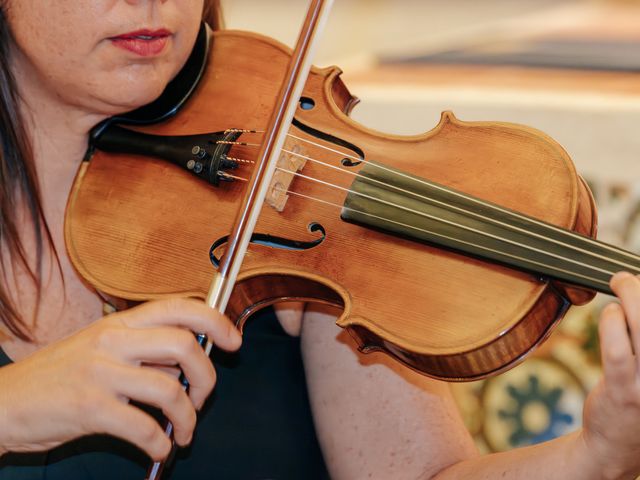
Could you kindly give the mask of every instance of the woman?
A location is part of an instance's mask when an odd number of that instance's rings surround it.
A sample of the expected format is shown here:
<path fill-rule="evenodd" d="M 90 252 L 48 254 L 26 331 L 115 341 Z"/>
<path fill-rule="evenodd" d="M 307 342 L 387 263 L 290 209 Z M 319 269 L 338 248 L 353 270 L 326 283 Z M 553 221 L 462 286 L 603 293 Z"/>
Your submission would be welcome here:
<path fill-rule="evenodd" d="M 0 378 L 0 478 L 143 478 L 144 460 L 114 438 L 131 442 L 155 460 L 165 458 L 171 446 L 154 419 L 136 404 L 158 407 L 174 424 L 176 441 L 185 447 L 191 441 L 197 414 L 214 386 L 216 374 L 190 332 L 205 332 L 220 349 L 236 350 L 241 339 L 229 321 L 194 300 L 157 301 L 123 312 L 102 316 L 102 299 L 76 275 L 66 255 L 62 235 L 65 202 L 91 127 L 107 117 L 153 101 L 182 66 L 194 42 L 203 10 L 210 20 L 216 4 L 198 0 L 2 0 L 0 13 L 1 137 L 1 217 L 3 277 L 0 288 L 4 333 L 0 340 L 5 357 Z M 638 430 L 640 407 L 639 369 L 632 351 L 640 349 L 640 280 L 621 273 L 611 283 L 623 306 L 612 305 L 603 312 L 601 335 L 605 377 L 588 399 L 583 430 L 548 444 L 480 458 L 461 423 L 445 384 L 424 378 L 380 357 L 360 358 L 326 313 L 307 313 L 301 332 L 302 355 L 319 444 L 333 478 L 632 478 L 640 471 Z M 249 360 L 246 365 L 281 362 L 249 373 L 250 381 L 232 368 L 199 421 L 198 442 L 179 459 L 172 478 L 320 478 L 324 475 L 321 460 L 307 440 L 295 441 L 298 425 L 311 434 L 313 429 L 287 395 L 274 394 L 260 412 L 266 394 L 237 406 L 238 392 L 252 391 L 263 374 L 272 376 L 265 384 L 284 376 L 283 389 L 300 380 L 302 372 L 291 378 L 297 344 L 271 324 L 255 344 L 275 338 L 283 353 Z M 215 436 L 230 413 L 267 422 L 265 429 L 253 432 L 234 424 L 220 437 Z M 173 374 L 162 367 L 178 365 L 192 384 L 189 396 L 183 392 Z M 281 316 L 286 332 L 300 332 L 300 322 L 292 311 Z M 228 444 L 224 434 L 241 434 L 238 444 Z M 45 452 L 22 457 L 15 452 Z M 256 460 L 266 448 L 269 459 Z M 293 398 L 305 400 L 305 393 L 296 392 Z M 286 436 L 291 421 L 297 429 Z"/>

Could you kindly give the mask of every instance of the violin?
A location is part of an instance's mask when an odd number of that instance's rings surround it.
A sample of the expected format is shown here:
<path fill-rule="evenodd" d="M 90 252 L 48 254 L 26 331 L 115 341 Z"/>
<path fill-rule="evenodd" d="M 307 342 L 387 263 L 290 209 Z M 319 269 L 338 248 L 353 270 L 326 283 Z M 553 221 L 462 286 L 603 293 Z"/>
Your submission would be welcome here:
<path fill-rule="evenodd" d="M 363 352 L 381 350 L 428 376 L 451 381 L 472 380 L 495 374 L 517 363 L 549 334 L 571 305 L 588 302 L 597 291 L 609 293 L 608 279 L 620 269 L 640 274 L 640 257 L 596 240 L 597 216 L 593 197 L 563 148 L 543 133 L 525 126 L 496 122 L 465 122 L 446 111 L 436 127 L 422 135 L 398 136 L 370 130 L 348 117 L 357 100 L 340 78 L 340 68 L 313 68 L 301 97 L 225 314 L 241 328 L 254 312 L 279 302 L 298 301 L 325 304 L 342 309 L 337 324 L 350 332 Z M 206 297 L 212 273 L 228 245 L 228 236 L 251 173 L 291 50 L 276 41 L 250 32 L 202 30 L 188 64 L 157 101 L 132 113 L 108 120 L 94 130 L 88 151 L 77 176 L 67 205 L 65 235 L 69 255 L 79 273 L 102 293 L 134 302 L 174 296 Z"/>

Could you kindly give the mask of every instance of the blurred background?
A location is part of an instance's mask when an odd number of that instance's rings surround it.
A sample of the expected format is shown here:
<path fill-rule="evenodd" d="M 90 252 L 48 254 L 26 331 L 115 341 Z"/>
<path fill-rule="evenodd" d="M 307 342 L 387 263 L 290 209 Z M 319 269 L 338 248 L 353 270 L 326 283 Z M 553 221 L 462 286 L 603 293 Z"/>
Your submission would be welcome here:
<path fill-rule="evenodd" d="M 442 110 L 453 110 L 459 119 L 515 122 L 537 128 L 553 137 L 565 148 L 595 194 L 599 215 L 599 239 L 640 251 L 640 9 L 640 1 L 606 0 L 337 0 L 315 62 L 317 66 L 338 65 L 344 70 L 343 79 L 353 94 L 362 99 L 351 117 L 370 127 L 389 133 L 414 134 L 428 131 L 437 124 Z M 597 341 L 597 320 L 600 309 L 610 299 L 600 296 L 586 307 L 572 309 L 551 340 L 518 367 L 493 379 L 452 387 L 466 422 L 482 451 L 497 451 L 543 441 L 580 427 L 583 400 L 600 375 Z M 222 0 L 227 28 L 251 30 L 293 45 L 306 10 L 307 2 L 290 0 Z"/>

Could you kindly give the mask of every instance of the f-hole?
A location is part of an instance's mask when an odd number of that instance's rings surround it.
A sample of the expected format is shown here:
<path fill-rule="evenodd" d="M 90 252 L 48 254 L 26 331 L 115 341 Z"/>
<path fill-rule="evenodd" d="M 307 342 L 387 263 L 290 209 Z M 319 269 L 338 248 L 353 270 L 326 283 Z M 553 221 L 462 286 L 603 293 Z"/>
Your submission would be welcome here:
<path fill-rule="evenodd" d="M 254 233 L 251 238 L 250 243 L 285 250 L 294 250 L 299 251 L 308 250 L 321 244 L 326 239 L 326 232 L 323 226 L 317 222 L 312 222 L 307 226 L 307 230 L 311 233 L 319 233 L 320 235 L 318 239 L 311 241 L 305 241 L 295 240 L 277 236 L 261 233 Z M 221 257 L 216 256 L 216 252 L 219 248 L 227 243 L 229 235 L 217 239 L 212 245 L 209 251 L 210 261 L 216 268 L 219 267 Z"/>

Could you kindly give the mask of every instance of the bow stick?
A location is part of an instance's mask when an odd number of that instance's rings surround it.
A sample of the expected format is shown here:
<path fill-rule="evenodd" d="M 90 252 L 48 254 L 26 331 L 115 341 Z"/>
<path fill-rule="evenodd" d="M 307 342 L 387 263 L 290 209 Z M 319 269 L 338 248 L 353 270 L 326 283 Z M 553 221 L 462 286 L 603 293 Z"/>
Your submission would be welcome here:
<path fill-rule="evenodd" d="M 249 181 L 246 193 L 236 216 L 231 234 L 228 240 L 227 247 L 217 272 L 212 282 L 205 302 L 212 308 L 222 313 L 225 311 L 259 216 L 287 134 L 311 67 L 312 58 L 322 29 L 326 22 L 333 0 L 312 0 L 294 50 L 263 140 L 253 173 Z M 153 462 L 147 473 L 147 480 L 158 480 L 161 475 L 166 462 Z M 201 345 L 205 345 L 205 354 L 210 355 L 212 344 L 203 333 L 196 336 Z M 173 427 L 168 421 L 164 431 L 171 437 Z M 188 380 L 182 379 L 183 386 L 188 389 Z"/>

